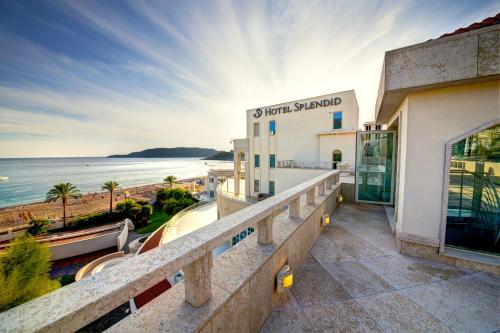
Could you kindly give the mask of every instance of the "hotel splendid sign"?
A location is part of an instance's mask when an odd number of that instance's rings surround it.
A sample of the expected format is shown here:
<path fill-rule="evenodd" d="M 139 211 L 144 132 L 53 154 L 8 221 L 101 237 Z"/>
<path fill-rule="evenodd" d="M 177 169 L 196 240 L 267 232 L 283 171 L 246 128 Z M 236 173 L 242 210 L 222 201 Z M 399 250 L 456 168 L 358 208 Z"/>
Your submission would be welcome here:
<path fill-rule="evenodd" d="M 312 109 L 326 107 L 341 104 L 341 98 L 335 97 L 336 98 L 325 99 L 313 101 L 306 103 L 299 103 L 297 102 L 292 105 L 290 105 L 274 108 L 257 108 L 252 116 L 255 118 L 259 118 L 263 115 L 268 116 L 275 115 L 283 113 L 289 113 L 293 111 L 309 110 Z"/>

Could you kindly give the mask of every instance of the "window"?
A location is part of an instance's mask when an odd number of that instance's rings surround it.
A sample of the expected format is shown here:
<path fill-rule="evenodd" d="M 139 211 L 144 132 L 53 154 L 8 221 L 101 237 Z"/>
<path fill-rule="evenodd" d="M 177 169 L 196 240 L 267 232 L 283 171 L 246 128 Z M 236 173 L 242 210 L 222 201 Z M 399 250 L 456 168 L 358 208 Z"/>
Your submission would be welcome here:
<path fill-rule="evenodd" d="M 254 123 L 253 126 L 253 136 L 255 137 L 259 137 L 260 133 L 260 123 Z"/>
<path fill-rule="evenodd" d="M 269 194 L 274 195 L 275 193 L 275 182 L 273 181 L 269 181 Z"/>
<path fill-rule="evenodd" d="M 260 185 L 259 180 L 255 179 L 254 182 L 254 192 L 260 192 Z"/>
<path fill-rule="evenodd" d="M 255 154 L 254 163 L 254 167 L 260 167 L 260 156 L 257 154 Z"/>
<path fill-rule="evenodd" d="M 334 150 L 332 153 L 332 155 L 333 169 L 337 169 L 337 164 L 342 161 L 342 152 L 339 150 Z"/>
<path fill-rule="evenodd" d="M 492 254 L 498 256 L 500 252 L 500 228 L 499 207 L 500 179 L 498 171 L 500 167 L 500 123 L 469 136 L 451 145 L 451 158 L 449 172 L 446 229 L 445 242 L 446 246 Z"/>
<path fill-rule="evenodd" d="M 270 122 L 269 120 L 269 134 L 271 135 L 275 135 L 276 133 L 276 122 L 275 120 L 271 120 Z"/>
<path fill-rule="evenodd" d="M 270 168 L 275 168 L 275 154 L 270 154 L 269 157 L 269 162 Z"/>
<path fill-rule="evenodd" d="M 209 182 L 212 183 L 214 182 L 214 178 L 212 177 L 210 177 Z"/>
<path fill-rule="evenodd" d="M 341 129 L 342 127 L 342 112 L 334 112 L 333 115 L 333 129 Z"/>
<path fill-rule="evenodd" d="M 376 130 L 381 130 L 381 125 L 376 125 Z"/>
<path fill-rule="evenodd" d="M 212 190 L 210 190 L 209 193 L 210 198 L 214 198 L 214 191 Z"/>

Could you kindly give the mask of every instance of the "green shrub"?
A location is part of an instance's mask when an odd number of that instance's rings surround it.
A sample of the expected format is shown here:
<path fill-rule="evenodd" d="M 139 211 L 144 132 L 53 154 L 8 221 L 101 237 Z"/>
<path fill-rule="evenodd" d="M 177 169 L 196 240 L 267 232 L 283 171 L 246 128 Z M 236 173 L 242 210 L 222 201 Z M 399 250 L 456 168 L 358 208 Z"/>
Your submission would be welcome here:
<path fill-rule="evenodd" d="M 60 287 L 59 282 L 50 279 L 49 275 L 50 265 L 50 253 L 48 248 L 45 244 L 39 243 L 30 235 L 22 235 L 15 238 L 11 243 L 4 256 L 0 257 L 0 312 L 11 308 L 47 293 Z"/>
<path fill-rule="evenodd" d="M 74 282 L 75 282 L 75 274 L 72 274 L 68 275 L 64 275 L 58 278 L 59 283 L 60 281 L 61 286 L 65 286 Z"/>
<path fill-rule="evenodd" d="M 133 221 L 135 227 L 141 227 L 147 225 L 148 222 L 153 210 L 152 206 L 148 204 L 148 202 L 144 200 L 137 202 L 132 199 L 126 199 L 125 201 L 117 204 L 116 207 L 117 210 L 122 213 Z"/>
<path fill-rule="evenodd" d="M 167 214 L 174 215 L 176 214 L 185 208 L 189 207 L 190 206 L 195 203 L 195 201 L 191 199 L 186 198 L 178 199 L 171 198 L 166 200 L 165 201 L 163 207 L 163 208 Z"/>
<path fill-rule="evenodd" d="M 50 224 L 50 220 L 46 219 L 33 219 L 29 222 L 30 226 L 27 231 L 29 234 L 34 236 L 39 235 L 46 234 L 48 231 L 46 225 Z"/>
<path fill-rule="evenodd" d="M 97 226 L 105 224 L 119 221 L 125 218 L 125 214 L 120 211 L 116 211 L 112 212 L 102 212 L 94 213 L 87 215 L 75 218 L 68 222 L 67 229 L 79 229 L 88 227 Z"/>
<path fill-rule="evenodd" d="M 190 192 L 179 188 L 173 189 L 169 189 L 163 188 L 158 191 L 156 195 L 155 207 L 159 209 L 163 208 L 165 212 L 170 215 L 174 215 L 183 209 L 197 202 L 197 200 L 192 196 Z"/>
<path fill-rule="evenodd" d="M 179 188 L 174 189 L 170 189 L 164 188 L 162 189 L 161 189 L 156 193 L 156 197 L 155 206 L 159 207 L 163 207 L 165 203 L 166 200 L 171 199 L 181 200 L 182 199 L 189 199 L 194 201 L 195 202 L 197 201 L 191 194 L 190 192 Z"/>

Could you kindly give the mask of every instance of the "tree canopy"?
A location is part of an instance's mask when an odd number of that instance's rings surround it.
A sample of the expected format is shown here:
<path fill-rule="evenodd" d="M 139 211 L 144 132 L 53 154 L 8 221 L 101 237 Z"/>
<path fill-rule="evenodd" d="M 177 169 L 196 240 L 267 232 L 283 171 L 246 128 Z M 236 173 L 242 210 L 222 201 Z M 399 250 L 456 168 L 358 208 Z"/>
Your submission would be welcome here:
<path fill-rule="evenodd" d="M 0 311 L 4 311 L 11 308 L 47 293 L 60 287 L 59 282 L 50 279 L 49 275 L 50 267 L 50 253 L 48 247 L 44 244 L 38 243 L 32 236 L 26 235 L 21 235 L 12 241 L 5 255 L 0 258 Z"/>

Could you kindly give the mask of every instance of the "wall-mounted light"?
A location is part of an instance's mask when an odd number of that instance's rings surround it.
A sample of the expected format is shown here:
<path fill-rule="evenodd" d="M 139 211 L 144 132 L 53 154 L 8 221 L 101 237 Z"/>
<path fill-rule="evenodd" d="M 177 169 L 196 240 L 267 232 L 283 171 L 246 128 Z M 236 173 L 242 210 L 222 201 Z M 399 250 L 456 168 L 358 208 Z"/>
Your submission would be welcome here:
<path fill-rule="evenodd" d="M 340 195 L 339 198 L 339 202 L 342 203 L 344 199 L 343 195 Z"/>
<path fill-rule="evenodd" d="M 329 215 L 328 214 L 324 214 L 321 219 L 321 222 L 322 226 L 326 226 L 330 224 L 331 219 Z"/>
<path fill-rule="evenodd" d="M 293 273 L 292 269 L 289 265 L 285 265 L 280 271 L 277 276 L 277 292 L 281 293 L 292 286 L 293 284 Z"/>

